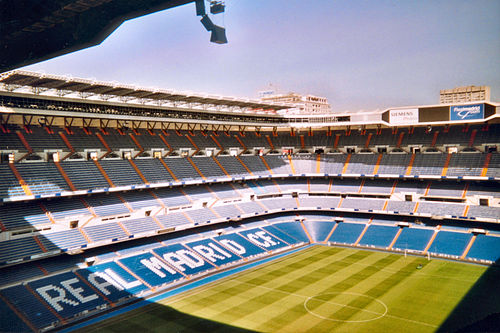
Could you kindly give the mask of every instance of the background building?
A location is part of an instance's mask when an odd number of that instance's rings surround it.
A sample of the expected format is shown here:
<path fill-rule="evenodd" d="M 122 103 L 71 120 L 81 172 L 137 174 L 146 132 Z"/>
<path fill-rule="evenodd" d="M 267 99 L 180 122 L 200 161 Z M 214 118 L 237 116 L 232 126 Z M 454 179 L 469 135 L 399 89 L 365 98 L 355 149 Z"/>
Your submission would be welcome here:
<path fill-rule="evenodd" d="M 320 97 L 312 95 L 301 95 L 297 93 L 291 92 L 287 94 L 276 94 L 273 92 L 261 92 L 260 97 L 263 102 L 272 102 L 287 103 L 295 105 L 295 109 L 288 109 L 283 111 L 284 113 L 289 114 L 328 114 L 332 112 L 330 105 L 326 97 Z"/>
<path fill-rule="evenodd" d="M 455 103 L 460 103 L 478 101 L 490 101 L 490 86 L 472 86 L 459 87 L 452 89 L 446 89 L 440 91 L 440 104 Z"/>

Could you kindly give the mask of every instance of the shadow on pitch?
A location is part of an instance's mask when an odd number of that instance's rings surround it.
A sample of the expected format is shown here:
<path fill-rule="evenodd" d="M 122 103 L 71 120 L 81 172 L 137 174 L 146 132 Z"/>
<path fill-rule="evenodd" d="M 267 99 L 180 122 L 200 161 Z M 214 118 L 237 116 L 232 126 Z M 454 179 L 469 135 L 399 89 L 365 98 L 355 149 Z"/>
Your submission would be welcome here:
<path fill-rule="evenodd" d="M 500 328 L 500 305 L 498 289 L 498 284 L 500 280 L 500 266 L 491 266 L 486 271 L 478 280 L 439 328 L 437 332 L 498 332 Z M 497 260 L 496 265 L 500 264 L 500 260 Z"/>
<path fill-rule="evenodd" d="M 100 331 L 111 332 L 193 332 L 226 332 L 249 333 L 254 331 L 203 318 L 184 313 L 169 306 L 156 303 L 151 303 L 134 312 L 122 314 L 110 320 L 92 325 L 87 326 L 74 332 L 96 332 Z"/>

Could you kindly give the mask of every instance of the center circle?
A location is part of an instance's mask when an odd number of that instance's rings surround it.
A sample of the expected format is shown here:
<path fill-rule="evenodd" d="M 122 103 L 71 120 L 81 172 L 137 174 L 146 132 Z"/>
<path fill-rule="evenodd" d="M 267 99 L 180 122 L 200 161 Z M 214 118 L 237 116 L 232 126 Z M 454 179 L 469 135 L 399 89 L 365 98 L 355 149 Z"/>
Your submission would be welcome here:
<path fill-rule="evenodd" d="M 326 320 L 339 322 L 354 323 L 367 322 L 377 320 L 385 316 L 388 311 L 387 305 L 383 302 L 373 297 L 359 293 L 349 292 L 330 292 L 308 297 L 304 302 L 304 308 L 311 314 L 319 318 Z M 348 319 L 355 315 L 357 319 Z"/>

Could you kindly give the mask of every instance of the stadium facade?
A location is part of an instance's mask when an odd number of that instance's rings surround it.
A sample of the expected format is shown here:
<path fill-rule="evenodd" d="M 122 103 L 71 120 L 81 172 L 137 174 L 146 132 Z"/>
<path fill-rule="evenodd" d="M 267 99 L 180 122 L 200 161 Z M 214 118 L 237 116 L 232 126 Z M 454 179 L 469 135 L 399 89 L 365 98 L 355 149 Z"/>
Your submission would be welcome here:
<path fill-rule="evenodd" d="M 486 101 L 390 108 L 377 112 L 322 115 L 281 115 L 292 105 L 137 87 L 19 71 L 0 75 L 0 176 L 0 311 L 10 320 L 2 320 L 0 330 L 43 331 L 62 327 L 221 270 L 312 243 L 339 245 L 432 256 L 491 265 L 500 259 L 500 205 L 499 104 Z"/>

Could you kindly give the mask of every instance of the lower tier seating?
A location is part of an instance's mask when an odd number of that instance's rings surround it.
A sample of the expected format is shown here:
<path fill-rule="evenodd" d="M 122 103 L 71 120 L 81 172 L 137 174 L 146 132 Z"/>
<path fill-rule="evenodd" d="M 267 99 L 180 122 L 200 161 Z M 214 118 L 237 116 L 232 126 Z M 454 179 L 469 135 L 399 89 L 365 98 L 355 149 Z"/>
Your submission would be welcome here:
<path fill-rule="evenodd" d="M 219 225 L 216 230 L 212 226 L 201 227 L 197 230 L 179 232 L 115 245 L 94 250 L 86 254 L 43 259 L 35 264 L 31 263 L 0 269 L 0 308 L 3 316 L 0 325 L 1 330 L 40 330 L 52 328 L 90 316 L 124 304 L 140 297 L 146 297 L 158 290 L 172 287 L 193 277 L 198 277 L 214 272 L 219 268 L 240 264 L 309 243 L 323 243 L 422 253 L 454 258 L 462 257 L 472 260 L 487 262 L 499 261 L 500 236 L 496 235 L 472 234 L 464 228 L 440 228 L 414 225 L 398 226 L 397 221 L 388 219 L 382 220 L 356 216 L 346 216 L 342 223 L 335 215 L 322 215 L 307 213 L 299 219 L 293 214 L 255 218 L 247 222 Z M 87 258 L 93 258 L 93 265 L 88 265 Z M 152 220 L 135 222 L 150 224 Z M 24 279 L 31 279 L 26 283 L 22 283 Z"/>

